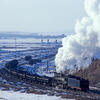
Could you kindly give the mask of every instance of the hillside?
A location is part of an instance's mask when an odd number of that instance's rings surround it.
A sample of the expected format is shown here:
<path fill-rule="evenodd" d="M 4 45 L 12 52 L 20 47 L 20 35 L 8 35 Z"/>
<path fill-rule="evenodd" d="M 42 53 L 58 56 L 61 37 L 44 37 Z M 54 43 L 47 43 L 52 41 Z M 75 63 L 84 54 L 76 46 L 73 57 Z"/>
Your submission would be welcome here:
<path fill-rule="evenodd" d="M 75 75 L 80 76 L 86 79 L 89 79 L 91 87 L 92 86 L 100 87 L 100 60 L 93 60 L 93 61 L 90 66 L 86 69 L 84 70 L 80 70 L 79 72 L 75 73 Z"/>
<path fill-rule="evenodd" d="M 22 32 L 0 32 L 0 39 L 5 38 L 16 38 L 14 37 L 19 38 L 30 38 L 43 39 L 60 39 L 65 37 L 67 35 L 62 34 L 58 35 L 53 35 L 55 34 L 51 35 L 46 34 L 44 35 L 45 34 L 36 33 Z"/>

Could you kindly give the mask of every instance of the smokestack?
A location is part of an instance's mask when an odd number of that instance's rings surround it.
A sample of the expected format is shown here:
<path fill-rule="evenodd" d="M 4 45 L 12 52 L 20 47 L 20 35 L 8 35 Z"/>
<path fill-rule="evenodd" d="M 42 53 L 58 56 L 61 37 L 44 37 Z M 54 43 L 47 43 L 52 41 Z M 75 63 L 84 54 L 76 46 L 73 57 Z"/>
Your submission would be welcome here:
<path fill-rule="evenodd" d="M 63 72 L 68 70 L 70 74 L 76 72 L 78 70 L 87 68 L 91 63 L 93 57 L 97 57 L 99 60 L 100 56 L 100 0 L 84 0 L 85 12 L 86 10 L 87 16 L 82 19 L 81 21 L 77 21 L 76 25 L 75 26 L 75 32 L 77 32 L 73 35 L 71 35 L 69 36 L 64 38 L 62 42 L 63 47 L 62 47 L 58 50 L 58 54 L 57 54 L 55 59 L 56 69 L 57 72 Z M 77 70 L 75 69 L 77 68 Z"/>

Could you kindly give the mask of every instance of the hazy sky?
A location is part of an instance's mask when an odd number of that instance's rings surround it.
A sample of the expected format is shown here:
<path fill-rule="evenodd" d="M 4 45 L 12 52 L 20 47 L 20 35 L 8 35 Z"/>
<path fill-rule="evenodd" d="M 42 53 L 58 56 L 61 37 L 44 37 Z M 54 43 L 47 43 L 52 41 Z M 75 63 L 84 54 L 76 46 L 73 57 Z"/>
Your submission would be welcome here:
<path fill-rule="evenodd" d="M 77 19 L 81 19 L 84 15 L 85 17 L 85 13 L 83 5 L 83 0 L 0 0 L 0 31 L 15 31 L 32 32 L 63 32 L 72 31 L 74 29 L 74 25 L 75 25 Z"/>

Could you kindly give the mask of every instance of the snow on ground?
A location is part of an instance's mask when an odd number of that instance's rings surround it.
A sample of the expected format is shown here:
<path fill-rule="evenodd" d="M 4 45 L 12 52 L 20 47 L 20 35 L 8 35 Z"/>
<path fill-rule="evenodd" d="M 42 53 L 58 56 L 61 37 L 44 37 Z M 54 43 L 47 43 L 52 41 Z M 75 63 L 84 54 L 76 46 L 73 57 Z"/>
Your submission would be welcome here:
<path fill-rule="evenodd" d="M 51 73 L 54 69 L 55 71 L 55 68 L 54 57 L 57 52 L 58 48 L 54 40 L 54 44 L 51 45 L 49 42 L 49 44 L 47 43 L 41 44 L 41 40 L 36 43 L 32 41 L 30 41 L 34 43 L 29 43 L 31 42 L 27 41 L 27 44 L 25 40 L 24 39 L 23 44 L 21 41 L 17 41 L 16 39 L 16 48 L 15 45 L 14 40 L 9 42 L 7 41 L 9 40 L 4 39 L 6 40 L 1 39 L 3 40 L 0 40 L 1 45 L 0 46 L 0 68 L 2 68 L 6 65 L 4 64 L 11 60 L 16 58 L 17 59 L 18 59 L 20 64 L 22 65 L 23 62 L 23 67 L 26 68 L 24 67 L 28 68 L 27 67 L 30 69 L 28 70 L 32 69 L 33 68 L 34 73 L 35 71 L 38 72 L 39 76 L 41 74 L 49 76 L 53 76 L 53 74 Z M 27 66 L 25 65 L 29 63 L 27 62 L 25 62 L 24 57 L 28 55 L 31 55 L 33 59 L 42 59 L 41 63 L 38 63 L 34 64 L 34 66 L 29 65 Z M 33 70 L 29 71 L 31 72 Z"/>
<path fill-rule="evenodd" d="M 95 90 L 100 90 L 100 88 L 90 86 L 89 88 Z"/>
<path fill-rule="evenodd" d="M 8 91 L 0 91 L 0 100 L 74 100 L 72 99 L 63 99 L 59 97 L 53 96 L 41 95 L 29 94 L 16 92 Z"/>
<path fill-rule="evenodd" d="M 55 56 L 58 50 L 58 46 L 59 48 L 60 44 L 56 43 L 55 40 L 50 40 L 50 42 L 46 42 L 48 41 L 46 40 L 41 43 L 41 39 L 37 41 L 37 38 L 36 41 L 31 39 L 20 39 L 20 38 L 15 41 L 15 38 L 11 39 L 1 39 L 0 42 L 0 69 L 4 67 L 7 62 L 13 59 L 17 59 L 19 61 L 19 65 L 23 65 L 19 67 L 23 67 L 24 69 L 28 69 L 28 72 L 32 73 L 30 74 L 38 73 L 40 75 L 44 75 L 52 77 L 54 76 L 53 72 L 55 71 L 55 61 L 54 63 Z M 27 56 L 31 55 L 32 57 L 32 59 L 41 59 L 41 62 L 39 63 L 37 63 L 32 66 L 28 63 L 30 62 L 26 62 L 24 58 L 25 58 L 25 56 L 29 55 Z"/>

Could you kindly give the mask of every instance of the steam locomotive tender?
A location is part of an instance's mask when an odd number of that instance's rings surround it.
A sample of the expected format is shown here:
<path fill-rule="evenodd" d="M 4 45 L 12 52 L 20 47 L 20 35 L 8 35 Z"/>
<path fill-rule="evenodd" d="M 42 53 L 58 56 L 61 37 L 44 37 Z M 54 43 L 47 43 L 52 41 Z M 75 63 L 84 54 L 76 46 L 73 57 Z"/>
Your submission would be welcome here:
<path fill-rule="evenodd" d="M 18 77 L 23 79 L 28 80 L 31 82 L 38 83 L 36 84 L 44 85 L 48 86 L 61 88 L 66 89 L 70 89 L 68 88 L 73 89 L 85 91 L 88 91 L 89 89 L 89 81 L 80 77 L 77 77 L 72 75 L 68 75 L 57 73 L 55 71 L 54 77 L 42 76 L 40 76 L 36 74 L 32 74 L 28 72 L 29 71 L 23 69 L 23 68 L 18 69 L 18 60 L 12 60 L 5 64 L 5 70 L 13 74 L 14 75 L 18 76 Z"/>

